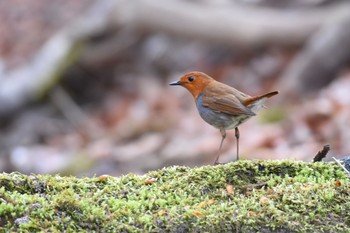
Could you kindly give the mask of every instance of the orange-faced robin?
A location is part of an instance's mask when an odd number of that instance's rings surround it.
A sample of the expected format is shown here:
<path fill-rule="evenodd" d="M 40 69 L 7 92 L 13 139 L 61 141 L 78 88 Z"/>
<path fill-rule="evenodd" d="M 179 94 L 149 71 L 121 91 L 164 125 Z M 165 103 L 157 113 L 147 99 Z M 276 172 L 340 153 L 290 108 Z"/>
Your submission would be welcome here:
<path fill-rule="evenodd" d="M 221 148 L 226 135 L 226 130 L 235 128 L 235 136 L 237 140 L 237 161 L 239 158 L 239 133 L 238 126 L 253 116 L 256 115 L 257 111 L 263 107 L 263 102 L 268 98 L 278 94 L 278 91 L 274 91 L 260 96 L 250 96 L 237 90 L 237 89 L 215 80 L 206 74 L 201 72 L 189 72 L 181 77 L 178 81 L 170 83 L 170 85 L 179 85 L 185 87 L 193 96 L 199 113 L 203 120 L 220 130 L 222 137 L 217 157 L 214 164 L 218 164 Z"/>

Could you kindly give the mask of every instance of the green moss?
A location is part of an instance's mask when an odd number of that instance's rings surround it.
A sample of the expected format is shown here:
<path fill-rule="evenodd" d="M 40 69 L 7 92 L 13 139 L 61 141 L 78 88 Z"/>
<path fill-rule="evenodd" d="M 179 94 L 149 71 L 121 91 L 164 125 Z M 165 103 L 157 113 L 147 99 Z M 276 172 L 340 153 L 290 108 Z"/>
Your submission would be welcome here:
<path fill-rule="evenodd" d="M 341 169 L 335 163 L 307 163 L 292 161 L 241 161 L 224 165 L 192 168 L 174 166 L 151 172 L 142 176 L 131 174 L 120 177 L 105 177 L 83 178 L 44 175 L 0 174 L 0 232 L 30 232 L 37 231 L 62 232 L 100 231 L 106 232 L 238 232 L 350 232 L 350 187 L 348 179 Z"/>

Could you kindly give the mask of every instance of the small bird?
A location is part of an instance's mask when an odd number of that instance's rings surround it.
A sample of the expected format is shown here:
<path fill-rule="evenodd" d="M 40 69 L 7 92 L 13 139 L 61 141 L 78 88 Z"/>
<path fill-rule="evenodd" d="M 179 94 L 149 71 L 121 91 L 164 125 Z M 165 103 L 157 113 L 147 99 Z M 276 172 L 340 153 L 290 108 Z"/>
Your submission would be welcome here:
<path fill-rule="evenodd" d="M 217 156 L 214 165 L 219 164 L 219 159 L 223 142 L 226 137 L 226 130 L 235 129 L 235 136 L 237 140 L 237 160 L 239 160 L 239 135 L 240 137 L 238 126 L 253 116 L 255 116 L 258 110 L 264 107 L 263 103 L 266 99 L 278 94 L 278 91 L 274 91 L 260 96 L 250 96 L 241 92 L 234 88 L 223 83 L 217 81 L 206 74 L 201 72 L 190 72 L 182 76 L 178 81 L 170 83 L 170 85 L 180 85 L 187 89 L 193 96 L 199 113 L 203 120 L 220 130 L 222 137 Z"/>

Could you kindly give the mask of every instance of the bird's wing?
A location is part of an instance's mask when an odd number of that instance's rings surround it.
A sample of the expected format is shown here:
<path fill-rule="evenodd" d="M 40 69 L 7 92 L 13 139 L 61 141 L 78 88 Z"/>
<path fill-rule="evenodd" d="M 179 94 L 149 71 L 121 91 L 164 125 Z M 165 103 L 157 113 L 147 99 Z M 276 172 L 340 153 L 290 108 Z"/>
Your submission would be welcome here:
<path fill-rule="evenodd" d="M 241 103 L 241 101 L 234 95 L 241 94 L 245 95 L 240 92 L 235 94 L 236 90 L 233 91 L 230 86 L 222 85 L 224 86 L 216 86 L 212 88 L 207 88 L 203 91 L 202 100 L 202 105 L 211 109 L 215 111 L 226 113 L 232 115 L 238 115 L 242 114 L 252 116 L 256 114 L 253 111 Z"/>

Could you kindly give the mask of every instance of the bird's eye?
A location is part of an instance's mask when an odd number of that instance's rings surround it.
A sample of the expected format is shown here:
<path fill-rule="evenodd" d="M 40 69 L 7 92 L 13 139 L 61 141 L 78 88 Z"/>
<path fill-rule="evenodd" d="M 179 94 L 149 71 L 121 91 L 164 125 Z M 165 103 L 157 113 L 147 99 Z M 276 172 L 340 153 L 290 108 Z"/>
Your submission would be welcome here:
<path fill-rule="evenodd" d="M 190 76 L 189 78 L 188 76 L 188 79 L 191 83 L 195 78 L 194 76 Z"/>

